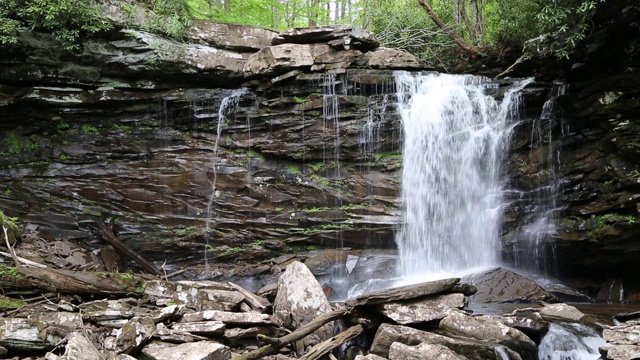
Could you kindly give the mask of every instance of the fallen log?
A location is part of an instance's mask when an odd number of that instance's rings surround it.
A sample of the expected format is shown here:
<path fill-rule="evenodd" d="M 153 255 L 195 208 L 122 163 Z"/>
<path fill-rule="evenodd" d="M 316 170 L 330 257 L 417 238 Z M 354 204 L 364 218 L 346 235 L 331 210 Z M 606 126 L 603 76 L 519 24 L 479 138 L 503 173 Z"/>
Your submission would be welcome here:
<path fill-rule="evenodd" d="M 119 240 L 116 237 L 110 229 L 104 223 L 100 223 L 100 232 L 104 239 L 116 249 L 133 260 L 145 269 L 151 273 L 157 275 L 161 276 L 166 275 L 157 268 L 150 262 L 145 259 L 136 252 L 132 250 Z"/>
<path fill-rule="evenodd" d="M 138 275 L 101 272 L 81 272 L 48 268 L 32 268 L 20 267 L 15 269 L 12 275 L 13 282 L 9 279 L 2 279 L 2 286 L 15 289 L 31 289 L 36 288 L 45 290 L 56 293 L 60 293 L 90 295 L 108 295 L 112 296 L 123 295 L 141 295 L 143 291 L 146 279 Z"/>
<path fill-rule="evenodd" d="M 301 360 L 315 360 L 319 359 L 324 355 L 336 348 L 340 346 L 350 340 L 358 336 L 364 332 L 364 327 L 360 324 L 353 326 L 337 335 L 318 344 L 312 347 L 306 354 L 299 358 Z"/>
<path fill-rule="evenodd" d="M 340 309 L 325 314 L 318 317 L 312 321 L 302 326 L 289 334 L 279 338 L 272 338 L 262 334 L 257 335 L 257 339 L 268 344 L 266 345 L 243 355 L 232 358 L 231 360 L 255 360 L 270 355 L 276 354 L 282 348 L 287 345 L 303 338 L 317 330 L 325 324 L 338 319 L 347 314 L 348 310 Z"/>

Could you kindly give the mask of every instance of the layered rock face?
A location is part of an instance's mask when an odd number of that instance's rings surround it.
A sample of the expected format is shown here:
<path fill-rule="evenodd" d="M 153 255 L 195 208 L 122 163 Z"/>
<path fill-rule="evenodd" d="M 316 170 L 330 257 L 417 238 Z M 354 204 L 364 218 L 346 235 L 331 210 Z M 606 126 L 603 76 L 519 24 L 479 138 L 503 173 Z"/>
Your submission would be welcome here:
<path fill-rule="evenodd" d="M 0 77 L 2 146 L 0 158 L 0 207 L 9 215 L 18 217 L 48 240 L 66 239 L 95 242 L 98 222 L 107 221 L 121 240 L 150 260 L 173 267 L 206 261 L 223 262 L 236 258 L 254 261 L 319 246 L 393 247 L 393 230 L 399 220 L 396 202 L 399 185 L 399 123 L 393 107 L 392 69 L 423 67 L 413 55 L 379 47 L 371 34 L 350 26 L 298 30 L 278 35 L 265 29 L 198 23 L 193 43 L 178 44 L 148 33 L 122 30 L 83 42 L 78 53 L 65 52 L 46 34 L 21 34 L 19 44 L 4 47 Z"/>
<path fill-rule="evenodd" d="M 578 48 L 575 59 L 566 70 L 564 83 L 555 83 L 555 87 L 547 90 L 550 101 L 546 106 L 544 114 L 529 114 L 530 120 L 522 124 L 518 130 L 507 167 L 511 173 L 511 186 L 520 191 L 512 197 L 513 203 L 507 210 L 503 245 L 506 255 L 516 263 L 568 276 L 589 276 L 597 278 L 623 278 L 634 282 L 638 269 L 638 238 L 640 234 L 640 152 L 639 148 L 640 130 L 638 107 L 638 69 L 640 57 L 637 39 L 640 31 L 636 21 L 640 13 L 640 7 L 632 1 L 621 1 L 602 5 L 595 14 L 593 31 Z M 533 264 L 527 260 L 535 257 L 549 259 L 546 263 Z M 549 222 L 542 221 L 546 212 Z M 537 246 L 526 245 L 537 242 Z"/>

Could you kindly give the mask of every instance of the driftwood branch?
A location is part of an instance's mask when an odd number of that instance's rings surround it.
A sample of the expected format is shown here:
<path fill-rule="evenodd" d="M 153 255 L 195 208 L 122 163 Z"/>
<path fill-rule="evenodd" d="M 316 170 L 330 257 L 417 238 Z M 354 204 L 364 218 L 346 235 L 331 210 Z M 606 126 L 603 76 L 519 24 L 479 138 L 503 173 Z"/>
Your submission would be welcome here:
<path fill-rule="evenodd" d="M 430 17 L 438 27 L 440 27 L 446 35 L 462 49 L 466 52 L 474 56 L 484 56 L 478 47 L 475 46 L 468 43 L 447 26 L 437 15 L 429 5 L 423 0 L 418 0 L 419 4 L 423 7 Z"/>
<path fill-rule="evenodd" d="M 4 238 L 6 243 L 6 245 L 11 257 L 12 257 L 17 268 L 21 266 L 17 256 L 14 250 L 10 244 L 8 237 L 8 229 L 7 227 L 3 225 Z"/>
<path fill-rule="evenodd" d="M 268 344 L 258 349 L 237 357 L 232 358 L 232 360 L 255 360 L 270 355 L 276 354 L 281 348 L 290 343 L 294 342 L 303 338 L 317 330 L 325 324 L 340 318 L 346 314 L 347 310 L 342 309 L 330 312 L 320 316 L 308 323 L 302 326 L 289 334 L 279 338 L 272 338 L 261 334 L 257 335 L 257 339 Z"/>
<path fill-rule="evenodd" d="M 318 344 L 312 347 L 304 356 L 300 357 L 300 360 L 315 360 L 319 359 L 324 355 L 348 341 L 358 336 L 364 332 L 364 327 L 361 325 L 355 325 L 337 335 Z"/>
<path fill-rule="evenodd" d="M 227 283 L 245 297 L 245 299 L 252 309 L 257 310 L 262 312 L 269 305 L 267 300 L 259 297 L 246 290 L 240 286 L 232 282 Z"/>
<path fill-rule="evenodd" d="M 153 274 L 161 276 L 164 274 L 150 262 L 143 258 L 136 252 L 132 250 L 119 240 L 116 237 L 108 227 L 104 223 L 100 223 L 100 232 L 105 240 L 115 248 L 119 251 L 127 256 L 133 260 L 141 266 L 146 270 Z"/>
<path fill-rule="evenodd" d="M 27 259 L 17 256 L 16 255 L 14 259 L 14 253 L 8 253 L 0 251 L 0 255 L 11 258 L 13 258 L 14 262 L 16 261 L 16 260 L 25 265 L 29 267 L 46 268 L 47 268 L 47 266 Z"/>

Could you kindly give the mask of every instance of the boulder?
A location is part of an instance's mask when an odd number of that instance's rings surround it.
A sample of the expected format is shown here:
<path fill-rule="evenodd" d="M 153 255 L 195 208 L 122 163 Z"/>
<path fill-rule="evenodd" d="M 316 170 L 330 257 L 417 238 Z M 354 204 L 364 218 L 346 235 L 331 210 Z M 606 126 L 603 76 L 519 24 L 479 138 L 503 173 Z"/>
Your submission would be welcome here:
<path fill-rule="evenodd" d="M 563 303 L 559 303 L 557 304 L 546 304 L 539 312 L 543 317 L 555 319 L 559 319 L 571 321 L 579 321 L 586 315 L 574 307 Z"/>
<path fill-rule="evenodd" d="M 381 47 L 372 51 L 365 53 L 356 60 L 354 64 L 354 67 L 380 69 L 414 69 L 419 70 L 425 69 L 424 63 L 416 56 L 405 51 L 397 49 Z"/>
<path fill-rule="evenodd" d="M 116 336 L 112 350 L 121 353 L 132 355 L 137 354 L 140 350 L 150 339 L 156 331 L 156 327 L 152 319 L 148 317 L 134 317 L 116 332 Z"/>
<path fill-rule="evenodd" d="M 220 343 L 209 341 L 202 341 L 195 343 L 189 343 L 177 345 L 166 343 L 151 343 L 142 350 L 142 354 L 146 359 L 153 360 L 226 360 L 231 358 L 231 354 L 228 347 Z"/>
<path fill-rule="evenodd" d="M 464 295 L 459 293 L 440 295 L 431 298 L 425 298 L 400 302 L 394 302 L 377 305 L 378 311 L 398 323 L 403 325 L 424 322 L 441 319 L 447 316 L 447 310 L 454 308 L 463 308 L 466 303 Z"/>
<path fill-rule="evenodd" d="M 186 343 L 198 341 L 208 340 L 208 338 L 190 333 L 171 329 L 167 328 L 163 323 L 159 323 L 156 327 L 156 332 L 153 336 L 153 340 L 154 339 L 166 342 L 175 343 Z"/>
<path fill-rule="evenodd" d="M 603 338 L 608 342 L 615 345 L 640 345 L 640 325 L 631 325 L 623 324 L 625 325 L 616 326 L 603 330 Z"/>
<path fill-rule="evenodd" d="M 496 352 L 496 348 L 501 348 L 501 346 L 481 341 L 458 338 L 453 338 L 400 325 L 382 324 L 377 331 L 370 349 L 370 353 L 386 358 L 388 358 L 391 345 L 396 342 L 412 346 L 422 343 L 441 345 L 448 348 L 457 354 L 464 356 L 468 359 L 481 360 L 503 360 Z"/>
<path fill-rule="evenodd" d="M 244 299 L 243 295 L 228 285 L 210 281 L 195 282 L 191 281 L 169 282 L 158 280 L 148 281 L 143 293 L 149 296 L 149 299 L 158 305 L 177 304 L 182 304 L 187 307 L 197 311 L 213 310 L 230 311 L 237 309 Z"/>
<path fill-rule="evenodd" d="M 15 351 L 36 352 L 46 350 L 50 350 L 66 337 L 69 333 L 83 326 L 82 317 L 76 313 L 55 312 L 53 313 L 46 313 L 26 318 L 0 318 L 0 346 L 11 351 Z"/>
<path fill-rule="evenodd" d="M 503 345 L 515 351 L 524 359 L 537 359 L 537 346 L 530 338 L 520 331 L 510 327 L 501 322 L 489 317 L 476 317 L 470 316 L 460 311 L 452 310 L 439 324 L 440 329 L 453 336 L 460 336 Z"/>
<path fill-rule="evenodd" d="M 278 291 L 273 306 L 274 317 L 286 327 L 290 329 L 294 329 L 310 322 L 319 316 L 333 311 L 322 288 L 314 276 L 304 264 L 298 261 L 294 261 L 286 267 L 286 269 L 278 280 Z M 310 345 L 315 341 L 322 341 L 327 339 L 334 335 L 333 323 L 329 323 L 316 330 L 311 337 L 305 338 L 306 345 Z"/>
<path fill-rule="evenodd" d="M 224 323 L 217 321 L 203 321 L 201 322 L 176 323 L 171 326 L 172 329 L 181 332 L 187 332 L 195 334 L 210 336 L 220 336 L 224 334 L 226 326 Z"/>
<path fill-rule="evenodd" d="M 300 28 L 295 28 L 284 31 L 274 38 L 272 42 L 274 45 L 286 43 L 294 43 L 305 44 L 326 42 L 334 46 L 342 46 L 346 51 L 351 47 L 360 50 L 368 50 L 373 49 L 379 46 L 379 42 L 375 39 L 375 35 L 367 30 L 351 25 L 335 25 L 333 26 L 323 26 Z"/>
<path fill-rule="evenodd" d="M 271 45 L 272 40 L 279 34 L 276 31 L 247 25 L 224 23 L 213 22 L 201 20 L 195 20 L 190 35 L 191 38 L 200 40 L 211 46 L 222 49 L 246 52 L 255 52 L 264 47 Z"/>
<path fill-rule="evenodd" d="M 455 353 L 445 346 L 434 344 L 421 343 L 417 345 L 413 346 L 406 345 L 398 342 L 395 342 L 391 344 L 389 351 L 389 360 L 421 360 L 425 359 L 440 360 L 466 360 L 465 357 Z"/>
<path fill-rule="evenodd" d="M 612 360 L 631 360 L 640 358 L 640 346 L 634 345 L 619 345 L 611 347 L 606 350 L 606 355 L 605 359 Z"/>
<path fill-rule="evenodd" d="M 554 299 L 554 297 L 533 281 L 508 269 L 498 267 L 463 277 L 462 282 L 469 283 L 477 287 L 478 292 L 469 299 L 471 303 L 515 302 L 524 302 L 547 301 Z"/>
<path fill-rule="evenodd" d="M 83 335 L 78 332 L 72 332 L 66 337 L 67 342 L 64 353 L 63 355 L 59 356 L 49 353 L 45 356 L 47 360 L 102 360 L 104 358 L 92 343 L 92 342 Z"/>

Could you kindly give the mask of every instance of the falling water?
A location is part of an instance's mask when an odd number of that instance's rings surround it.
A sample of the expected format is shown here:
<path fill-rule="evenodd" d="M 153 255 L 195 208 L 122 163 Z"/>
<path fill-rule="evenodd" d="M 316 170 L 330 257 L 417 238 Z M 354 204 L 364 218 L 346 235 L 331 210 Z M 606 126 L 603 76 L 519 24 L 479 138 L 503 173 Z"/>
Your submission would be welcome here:
<path fill-rule="evenodd" d="M 543 338 L 538 348 L 539 360 L 591 360 L 600 359 L 599 347 L 608 344 L 591 329 L 579 323 L 573 323 L 571 324 L 551 324 L 547 333 Z"/>
<path fill-rule="evenodd" d="M 554 274 L 556 261 L 555 249 L 549 239 L 556 234 L 556 227 L 557 212 L 561 209 L 558 199 L 561 183 L 560 172 L 562 165 L 560 148 L 557 134 L 559 129 L 561 135 L 565 135 L 568 131 L 561 115 L 561 108 L 557 103 L 559 98 L 565 94 L 566 88 L 565 84 L 556 84 L 553 88 L 550 98 L 544 103 L 540 118 L 532 120 L 530 159 L 531 164 L 540 164 L 537 177 L 531 177 L 536 180 L 531 191 L 522 193 L 520 200 L 524 202 L 527 213 L 522 226 L 517 232 L 515 236 L 519 246 L 525 250 L 516 254 L 515 261 L 516 267 L 544 274 Z"/>
<path fill-rule="evenodd" d="M 213 209 L 213 204 L 216 198 L 220 196 L 220 192 L 216 189 L 217 177 L 218 157 L 218 152 L 219 142 L 223 128 L 227 120 L 227 117 L 232 110 L 238 105 L 243 95 L 247 94 L 250 90 L 247 88 L 240 88 L 234 90 L 227 96 L 222 99 L 218 110 L 217 117 L 216 135 L 214 144 L 212 165 L 213 177 L 211 184 L 212 190 L 207 204 L 206 233 L 209 234 L 211 225 L 215 216 Z M 204 252 L 205 267 L 208 267 L 207 249 L 209 245 L 209 237 L 207 234 Z"/>
<path fill-rule="evenodd" d="M 396 73 L 398 106 L 404 128 L 402 190 L 402 200 L 405 213 L 404 225 L 397 235 L 400 263 L 400 276 L 439 276 L 497 263 L 499 252 L 499 236 L 502 186 L 501 165 L 517 113 L 520 100 L 519 93 L 531 80 L 516 82 L 505 94 L 501 102 L 485 94 L 486 89 L 494 86 L 484 78 L 435 74 L 414 76 L 403 72 Z"/>

